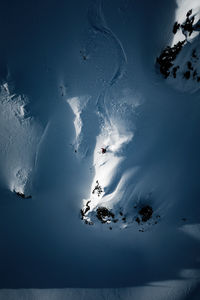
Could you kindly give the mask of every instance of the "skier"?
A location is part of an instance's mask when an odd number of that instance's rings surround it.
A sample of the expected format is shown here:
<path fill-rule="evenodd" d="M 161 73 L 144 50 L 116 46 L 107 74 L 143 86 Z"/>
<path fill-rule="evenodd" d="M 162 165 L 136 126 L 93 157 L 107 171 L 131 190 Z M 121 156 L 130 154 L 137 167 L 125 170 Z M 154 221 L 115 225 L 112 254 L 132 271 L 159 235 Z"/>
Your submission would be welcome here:
<path fill-rule="evenodd" d="M 105 154 L 106 152 L 106 148 L 101 148 L 102 152 L 102 154 Z"/>

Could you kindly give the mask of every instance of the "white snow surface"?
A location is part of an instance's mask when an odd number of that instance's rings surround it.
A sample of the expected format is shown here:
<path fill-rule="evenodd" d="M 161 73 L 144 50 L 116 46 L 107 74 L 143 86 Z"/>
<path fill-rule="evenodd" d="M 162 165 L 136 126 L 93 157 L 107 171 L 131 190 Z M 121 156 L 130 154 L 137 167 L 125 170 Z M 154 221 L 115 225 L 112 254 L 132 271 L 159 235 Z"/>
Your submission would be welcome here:
<path fill-rule="evenodd" d="M 197 23 L 200 18 L 200 4 L 198 0 L 194 0 L 190 1 L 186 0 L 176 0 L 177 4 L 177 8 L 175 14 L 175 21 L 176 21 L 181 24 L 182 23 L 184 22 L 185 18 L 186 15 L 189 10 L 192 9 L 192 15 L 193 13 L 195 17 L 194 21 L 194 25 Z M 182 41 L 186 38 L 185 37 L 181 30 L 178 30 L 177 34 L 173 36 L 172 45 L 173 47 L 177 42 Z M 189 42 L 192 42 L 193 39 L 199 35 L 199 33 L 198 31 L 194 31 L 188 39 Z"/>
<path fill-rule="evenodd" d="M 9 72 L 9 77 L 1 74 L 0 89 L 0 223 L 2 244 L 0 250 L 1 275 L 0 280 L 0 299 L 82 299 L 197 300 L 200 292 L 200 220 L 199 216 L 200 124 L 200 81 L 185 81 L 182 75 L 194 49 L 199 56 L 200 47 L 199 36 L 197 31 L 189 38 L 174 62 L 180 66 L 176 80 L 171 77 L 166 80 L 156 71 L 155 62 L 158 55 L 168 44 L 172 46 L 183 38 L 179 33 L 174 36 L 171 31 L 174 21 L 183 22 L 188 11 L 192 8 L 196 23 L 199 17 L 199 1 L 158 1 L 144 1 L 115 0 L 108 1 L 94 0 L 74 1 L 49 2 L 48 10 L 41 4 L 33 5 L 34 18 L 28 16 L 17 19 L 18 3 L 10 17 L 15 20 L 17 34 L 6 37 L 4 46 L 8 54 L 3 58 L 4 51 L 0 52 Z M 97 209 L 103 207 L 115 215 L 106 222 L 99 221 Z M 143 221 L 139 212 L 145 206 L 152 207 L 152 215 L 148 221 Z M 33 196 L 31 199 L 21 199 L 15 192 Z M 200 72 L 199 58 L 192 61 Z M 11 44 L 16 46 L 16 52 L 9 48 Z"/>
<path fill-rule="evenodd" d="M 25 107 L 28 101 L 27 97 L 10 92 L 9 84 L 6 82 L 1 85 L 0 90 L 0 126 L 1 130 L 0 132 L 1 138 L 0 151 L 1 155 L 0 160 L 0 164 L 3 171 L 1 175 L 3 181 L 11 191 L 30 194 L 32 182 L 32 175 L 34 171 L 34 167 L 35 157 L 42 130 L 41 126 L 34 121 L 26 112 Z"/>

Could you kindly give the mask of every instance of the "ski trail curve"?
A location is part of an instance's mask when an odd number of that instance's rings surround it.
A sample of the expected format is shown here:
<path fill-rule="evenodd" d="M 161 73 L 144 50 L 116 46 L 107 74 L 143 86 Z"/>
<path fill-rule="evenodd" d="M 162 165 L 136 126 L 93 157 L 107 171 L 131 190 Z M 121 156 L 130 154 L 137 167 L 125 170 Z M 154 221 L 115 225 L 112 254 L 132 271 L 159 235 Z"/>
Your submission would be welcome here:
<path fill-rule="evenodd" d="M 94 176 L 93 181 L 91 186 L 90 197 L 89 199 L 83 199 L 82 218 L 87 225 L 93 223 L 92 219 L 96 209 L 99 206 L 107 206 L 110 208 L 114 206 L 122 197 L 123 192 L 122 188 L 126 183 L 127 177 L 121 168 L 121 165 L 125 158 L 120 154 L 120 150 L 125 144 L 129 143 L 133 136 L 133 133 L 129 131 L 125 124 L 117 122 L 117 119 L 113 116 L 108 104 L 106 103 L 109 98 L 109 92 L 113 85 L 116 85 L 117 81 L 122 78 L 125 72 L 127 60 L 126 55 L 120 40 L 117 37 L 107 25 L 102 10 L 102 0 L 93 0 L 91 6 L 88 11 L 88 20 L 93 32 L 98 33 L 111 42 L 108 45 L 114 48 L 117 57 L 116 66 L 111 75 L 109 80 L 105 83 L 98 96 L 96 106 L 100 124 L 100 130 L 99 134 L 96 138 L 96 144 L 93 156 Z M 98 149 L 103 149 L 100 147 L 106 147 L 107 151 L 105 156 L 102 156 Z"/>
<path fill-rule="evenodd" d="M 102 11 L 102 0 L 94 0 L 92 4 L 88 11 L 88 20 L 91 26 L 95 32 L 99 32 L 100 33 L 112 41 L 117 51 L 118 61 L 118 65 L 108 84 L 108 86 L 110 86 L 114 85 L 117 81 L 119 79 L 124 75 L 125 70 L 125 66 L 127 62 L 127 58 L 121 42 L 117 37 L 107 25 Z"/>
<path fill-rule="evenodd" d="M 126 62 L 127 64 L 127 58 L 121 42 L 117 37 L 107 25 L 103 14 L 102 7 L 102 0 L 94 0 L 88 10 L 88 20 L 94 32 L 98 32 L 104 36 L 112 42 L 115 49 L 116 49 L 117 55 L 117 66 L 113 73 L 113 74 L 110 79 L 106 84 L 104 88 L 100 93 L 97 100 L 97 104 L 99 116 L 103 119 L 107 119 L 107 122 L 110 123 L 109 113 L 108 112 L 105 99 L 106 99 L 106 95 L 111 87 L 120 79 L 122 78 L 125 72 Z"/>

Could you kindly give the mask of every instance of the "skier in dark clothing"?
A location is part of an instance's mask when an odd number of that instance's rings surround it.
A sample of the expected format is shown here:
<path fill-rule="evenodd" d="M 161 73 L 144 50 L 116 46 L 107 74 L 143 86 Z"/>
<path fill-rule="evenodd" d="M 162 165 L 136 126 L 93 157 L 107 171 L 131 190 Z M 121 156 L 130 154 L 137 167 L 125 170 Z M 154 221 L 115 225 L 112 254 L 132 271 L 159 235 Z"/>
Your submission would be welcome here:
<path fill-rule="evenodd" d="M 102 152 L 102 154 L 105 154 L 106 152 L 106 148 L 101 148 Z"/>

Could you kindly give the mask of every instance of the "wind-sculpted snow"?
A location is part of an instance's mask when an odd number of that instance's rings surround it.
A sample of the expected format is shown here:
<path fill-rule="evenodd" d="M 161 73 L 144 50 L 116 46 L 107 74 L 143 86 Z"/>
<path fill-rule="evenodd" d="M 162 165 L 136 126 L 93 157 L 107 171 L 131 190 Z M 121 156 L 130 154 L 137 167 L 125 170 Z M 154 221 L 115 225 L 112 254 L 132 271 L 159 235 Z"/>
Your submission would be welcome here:
<path fill-rule="evenodd" d="M 9 83 L 5 83 L 1 85 L 0 98 L 0 124 L 1 132 L 0 130 L 1 138 L 0 149 L 1 155 L 0 162 L 2 178 L 4 185 L 11 190 L 22 195 L 30 195 L 32 190 L 32 183 L 36 153 L 41 134 L 41 127 L 26 113 L 26 105 L 28 100 L 25 96 L 17 95 L 10 91 Z"/>

